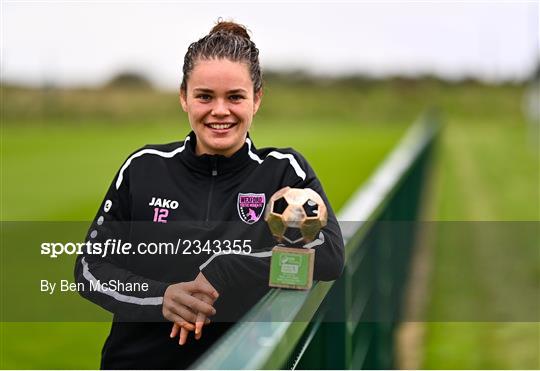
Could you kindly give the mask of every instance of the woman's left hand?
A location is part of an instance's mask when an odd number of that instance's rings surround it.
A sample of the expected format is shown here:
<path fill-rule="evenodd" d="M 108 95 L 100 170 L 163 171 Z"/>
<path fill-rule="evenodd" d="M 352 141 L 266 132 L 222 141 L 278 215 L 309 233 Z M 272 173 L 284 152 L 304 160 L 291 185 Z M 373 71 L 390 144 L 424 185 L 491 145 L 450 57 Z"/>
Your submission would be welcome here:
<path fill-rule="evenodd" d="M 210 320 L 202 313 L 200 311 L 197 315 L 196 321 L 194 326 L 190 323 L 174 323 L 171 330 L 170 337 L 173 338 L 179 334 L 179 345 L 184 345 L 186 342 L 190 331 L 195 331 L 195 339 L 198 340 L 201 338 L 203 325 L 210 323 Z M 196 293 L 192 295 L 200 300 L 204 301 L 208 304 L 212 305 L 217 298 L 218 297 L 214 298 L 204 294 L 200 293 Z M 211 285 L 206 279 L 201 271 L 194 281 L 199 282 L 206 284 Z"/>

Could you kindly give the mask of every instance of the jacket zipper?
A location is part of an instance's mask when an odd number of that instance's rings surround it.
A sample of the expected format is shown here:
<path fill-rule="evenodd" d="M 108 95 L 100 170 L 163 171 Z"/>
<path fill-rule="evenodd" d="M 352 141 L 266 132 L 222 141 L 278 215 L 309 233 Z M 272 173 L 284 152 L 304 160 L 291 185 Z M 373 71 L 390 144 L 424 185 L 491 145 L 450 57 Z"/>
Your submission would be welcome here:
<path fill-rule="evenodd" d="M 217 160 L 216 158 L 212 158 L 211 182 L 210 186 L 209 195 L 208 193 L 207 211 L 205 221 L 209 223 L 210 216 L 210 212 L 212 199 L 215 180 L 216 176 L 218 175 L 217 166 Z"/>

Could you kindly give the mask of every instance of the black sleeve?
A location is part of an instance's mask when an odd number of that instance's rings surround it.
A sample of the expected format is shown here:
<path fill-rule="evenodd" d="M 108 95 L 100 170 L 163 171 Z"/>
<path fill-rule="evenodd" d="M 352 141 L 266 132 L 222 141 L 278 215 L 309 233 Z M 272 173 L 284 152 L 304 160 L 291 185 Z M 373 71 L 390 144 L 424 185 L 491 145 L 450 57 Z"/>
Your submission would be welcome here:
<path fill-rule="evenodd" d="M 342 235 L 337 220 L 321 184 L 312 168 L 302 156 L 295 152 L 294 154 L 301 171 L 289 171 L 286 176 L 284 186 L 288 185 L 294 188 L 311 188 L 321 196 L 328 209 L 328 223 L 319 234 L 319 238 L 305 246 L 315 249 L 314 280 L 330 281 L 339 278 L 344 268 L 344 245 Z M 251 291 L 258 292 L 257 287 L 268 287 L 270 260 L 270 252 L 248 255 L 229 255 L 219 256 L 201 269 L 203 274 L 223 297 L 234 292 L 241 292 L 245 295 L 251 295 Z"/>
<path fill-rule="evenodd" d="M 79 291 L 82 296 L 123 319 L 136 321 L 143 320 L 154 321 L 163 320 L 162 312 L 163 295 L 169 283 L 157 281 L 137 275 L 125 268 L 126 255 L 108 254 L 104 257 L 100 254 L 90 254 L 86 251 L 77 257 L 75 268 L 75 282 L 84 284 L 84 291 Z M 130 157 L 119 171 L 110 187 L 86 236 L 86 241 L 95 244 L 100 243 L 103 247 L 107 240 L 112 239 L 129 242 L 129 234 L 131 214 L 129 184 L 129 171 Z M 125 284 L 147 284 L 147 290 L 127 291 L 102 290 L 98 283 L 107 283 L 111 280 Z"/>
<path fill-rule="evenodd" d="M 336 280 L 342 273 L 344 266 L 344 244 L 342 234 L 334 212 L 321 184 L 314 171 L 306 160 L 300 154 L 296 153 L 294 157 L 297 157 L 301 167 L 305 169 L 306 175 L 305 179 L 298 178 L 291 188 L 311 188 L 321 196 L 328 210 L 328 220 L 327 224 L 321 231 L 318 238 L 314 241 L 304 246 L 313 248 L 315 253 L 314 280 L 329 281 Z"/>

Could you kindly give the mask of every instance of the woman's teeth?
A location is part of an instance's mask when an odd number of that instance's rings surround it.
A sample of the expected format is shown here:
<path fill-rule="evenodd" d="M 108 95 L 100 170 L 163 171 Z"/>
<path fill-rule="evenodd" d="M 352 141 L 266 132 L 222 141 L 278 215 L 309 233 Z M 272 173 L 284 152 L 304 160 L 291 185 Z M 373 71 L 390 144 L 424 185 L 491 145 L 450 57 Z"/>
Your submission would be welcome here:
<path fill-rule="evenodd" d="M 233 126 L 233 124 L 209 124 L 209 125 L 212 129 L 216 129 L 220 130 L 227 129 Z"/>

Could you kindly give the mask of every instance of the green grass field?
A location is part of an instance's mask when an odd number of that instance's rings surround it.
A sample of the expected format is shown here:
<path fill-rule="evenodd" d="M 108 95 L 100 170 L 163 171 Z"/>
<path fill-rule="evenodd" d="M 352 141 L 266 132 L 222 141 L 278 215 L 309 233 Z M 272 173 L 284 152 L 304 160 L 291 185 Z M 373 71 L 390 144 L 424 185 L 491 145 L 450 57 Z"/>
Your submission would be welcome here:
<path fill-rule="evenodd" d="M 438 159 L 435 214 L 431 218 L 443 221 L 469 221 L 467 237 L 463 237 L 465 228 L 440 228 L 435 245 L 433 278 L 430 283 L 430 302 L 427 315 L 441 322 L 426 323 L 426 333 L 423 368 L 476 369 L 540 369 L 540 323 L 530 321 L 538 318 L 538 311 L 531 316 L 526 309 L 538 310 L 540 287 L 540 259 L 538 222 L 531 233 L 531 221 L 539 221 L 539 171 L 538 150 L 529 146 L 527 128 L 523 118 L 509 114 L 496 120 L 476 120 L 459 117 L 449 122 L 442 138 Z M 473 322 L 449 314 L 459 306 L 466 313 L 475 314 Z M 496 320 L 507 313 L 509 320 Z"/>
<path fill-rule="evenodd" d="M 339 209 L 351 194 L 372 172 L 423 108 L 437 103 L 447 118 L 435 165 L 435 201 L 433 220 L 538 220 L 538 150 L 527 148 L 527 130 L 520 111 L 523 86 L 490 87 L 475 85 L 446 85 L 435 82 L 396 81 L 360 86 L 349 83 L 310 83 L 289 85 L 279 81 L 268 85 L 262 108 L 251 131 L 256 146 L 291 146 L 303 153 L 317 172 L 335 209 Z M 188 133 L 188 125 L 184 115 L 179 111 L 174 93 L 114 91 L 41 92 L 11 89 L 4 91 L 2 133 L 1 220 L 6 221 L 48 221 L 91 220 L 115 172 L 130 152 L 147 143 L 160 143 L 180 140 Z M 427 323 L 423 366 L 429 368 L 539 368 L 539 323 L 442 323 Z M 0 369 L 98 368 L 101 347 L 108 332 L 109 323 L 2 323 L 0 342 Z M 459 265 L 482 259 L 505 259 L 488 250 L 481 255 L 465 251 L 452 254 L 443 237 L 435 247 L 428 314 L 429 318 L 441 318 L 446 304 L 462 300 L 472 301 L 470 305 L 482 304 L 484 295 L 463 296 L 472 279 L 478 279 L 478 271 L 465 275 Z M 537 249 L 514 254 L 512 263 L 527 273 L 523 276 L 506 275 L 507 287 L 537 288 L 539 278 Z M 479 285 L 478 291 L 497 292 L 492 280 Z"/>

